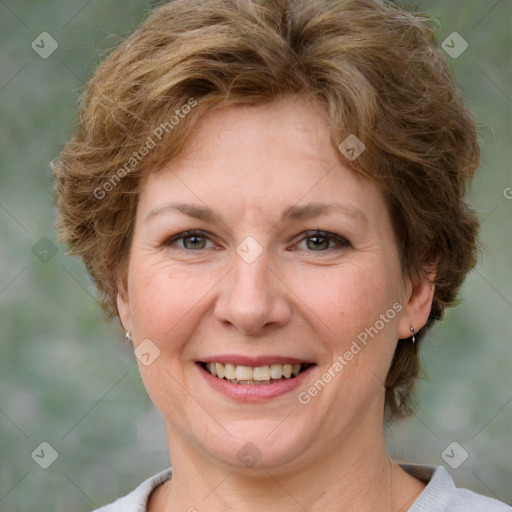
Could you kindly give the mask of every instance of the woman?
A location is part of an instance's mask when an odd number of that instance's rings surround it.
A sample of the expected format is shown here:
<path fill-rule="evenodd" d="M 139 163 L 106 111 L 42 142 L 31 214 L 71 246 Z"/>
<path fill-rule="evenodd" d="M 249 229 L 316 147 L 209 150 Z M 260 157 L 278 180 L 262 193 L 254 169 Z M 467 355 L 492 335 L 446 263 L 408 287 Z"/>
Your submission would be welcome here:
<path fill-rule="evenodd" d="M 407 14 L 391 4 L 368 0 L 279 1 L 275 0 L 178 0 L 161 5 L 96 71 L 82 100 L 77 131 L 65 148 L 55 171 L 61 235 L 73 253 L 81 256 L 96 283 L 107 314 L 118 317 L 134 350 L 147 392 L 166 421 L 172 469 L 156 475 L 103 511 L 243 510 L 446 511 L 510 511 L 506 504 L 457 488 L 444 468 L 397 464 L 386 454 L 384 424 L 411 414 L 411 397 L 419 371 L 418 349 L 427 330 L 453 302 L 468 271 L 474 266 L 478 221 L 462 197 L 480 161 L 473 119 L 465 108 L 426 20 Z"/>

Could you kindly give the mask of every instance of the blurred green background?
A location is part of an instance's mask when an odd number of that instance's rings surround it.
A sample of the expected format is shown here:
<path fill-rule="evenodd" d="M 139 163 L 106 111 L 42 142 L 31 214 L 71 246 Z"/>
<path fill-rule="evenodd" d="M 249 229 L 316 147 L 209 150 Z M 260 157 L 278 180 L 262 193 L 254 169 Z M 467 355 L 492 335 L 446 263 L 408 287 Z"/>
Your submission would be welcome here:
<path fill-rule="evenodd" d="M 94 298 L 96 292 L 81 263 L 68 255 L 55 239 L 50 164 L 72 132 L 76 105 L 84 85 L 103 52 L 120 42 L 148 13 L 152 2 L 141 0 L 45 0 L 0 0 L 0 289 L 0 512 L 26 511 L 63 512 L 90 510 L 128 492 L 144 479 L 169 465 L 163 422 L 145 394 L 131 351 L 123 344 L 123 333 L 116 322 L 106 323 Z M 410 9 L 431 14 L 438 20 L 439 44 L 455 30 L 468 42 L 468 49 L 457 58 L 447 57 L 456 80 L 478 121 L 483 157 L 482 168 L 468 196 L 481 217 L 483 250 L 478 266 L 462 289 L 461 302 L 431 333 L 422 349 L 427 374 L 419 387 L 419 407 L 414 417 L 389 431 L 390 452 L 401 460 L 446 466 L 458 485 L 512 503 L 512 285 L 512 207 L 511 130 L 512 125 L 511 0 L 427 0 L 407 3 Z M 457 470 L 450 467 L 442 457 L 443 450 L 455 440 L 469 456 Z M 44 59 L 31 46 L 46 31 L 58 42 L 57 50 Z M 47 442 L 56 450 L 57 460 L 46 470 L 36 464 L 41 442 Z"/>

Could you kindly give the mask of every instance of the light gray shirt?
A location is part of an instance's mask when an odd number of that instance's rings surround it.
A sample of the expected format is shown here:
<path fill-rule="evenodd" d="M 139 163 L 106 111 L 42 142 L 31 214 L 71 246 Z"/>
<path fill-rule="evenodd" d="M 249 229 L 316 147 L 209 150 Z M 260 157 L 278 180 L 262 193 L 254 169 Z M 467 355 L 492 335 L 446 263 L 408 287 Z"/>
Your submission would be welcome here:
<path fill-rule="evenodd" d="M 441 466 L 427 466 L 407 464 L 399 464 L 402 468 L 410 474 L 428 484 L 407 512 L 512 512 L 512 507 L 494 499 L 486 497 L 465 489 L 456 488 L 453 480 L 446 470 Z M 93 512 L 147 512 L 146 508 L 149 496 L 158 486 L 171 478 L 171 468 L 153 476 L 145 481 L 132 492 L 109 505 L 100 508 Z M 195 510 L 192 506 L 189 510 Z"/>

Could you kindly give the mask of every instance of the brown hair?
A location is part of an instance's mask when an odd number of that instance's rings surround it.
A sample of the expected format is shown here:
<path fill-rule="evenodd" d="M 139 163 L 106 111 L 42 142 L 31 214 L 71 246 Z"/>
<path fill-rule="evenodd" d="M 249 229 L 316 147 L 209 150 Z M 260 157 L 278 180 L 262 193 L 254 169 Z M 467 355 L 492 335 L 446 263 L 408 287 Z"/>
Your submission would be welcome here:
<path fill-rule="evenodd" d="M 116 316 L 117 278 L 125 280 L 133 225 L 142 175 L 164 164 L 179 153 L 194 124 L 207 111 L 229 105 L 261 105 L 293 93 L 326 106 L 334 145 L 338 145 L 351 133 L 363 141 L 367 149 L 353 162 L 340 152 L 340 159 L 357 173 L 377 183 L 386 195 L 405 276 L 417 280 L 435 269 L 435 294 L 427 328 L 453 303 L 460 285 L 476 261 L 478 220 L 462 198 L 480 160 L 474 121 L 464 106 L 436 40 L 430 19 L 409 14 L 392 4 L 373 0 L 176 0 L 163 4 L 99 66 L 87 87 L 79 109 L 77 130 L 65 147 L 54 170 L 59 214 L 58 223 L 61 238 L 70 246 L 70 253 L 81 256 L 99 291 L 102 306 L 110 317 Z M 413 388 L 420 369 L 418 346 L 425 329 L 416 335 L 417 343 L 399 343 L 387 378 L 385 399 L 389 418 L 409 415 Z"/>

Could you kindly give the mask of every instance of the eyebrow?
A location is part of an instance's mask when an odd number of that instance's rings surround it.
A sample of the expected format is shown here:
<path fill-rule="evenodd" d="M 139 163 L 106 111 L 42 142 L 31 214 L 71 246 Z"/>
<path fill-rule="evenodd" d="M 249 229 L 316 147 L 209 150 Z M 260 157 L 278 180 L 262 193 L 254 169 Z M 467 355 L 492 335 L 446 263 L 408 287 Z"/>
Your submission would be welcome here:
<path fill-rule="evenodd" d="M 334 213 L 341 213 L 366 223 L 368 222 L 368 218 L 363 211 L 350 204 L 328 203 L 310 203 L 303 206 L 291 206 L 285 209 L 282 214 L 279 222 L 288 221 L 308 220 Z M 190 203 L 168 203 L 152 210 L 144 217 L 144 222 L 148 222 L 151 219 L 165 212 L 172 211 L 177 211 L 193 218 L 209 222 L 213 222 L 219 219 L 222 223 L 226 224 L 220 215 L 216 214 L 211 208 Z"/>

